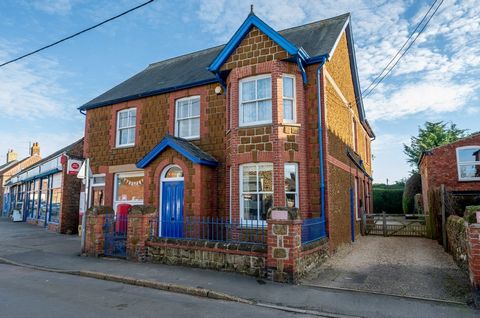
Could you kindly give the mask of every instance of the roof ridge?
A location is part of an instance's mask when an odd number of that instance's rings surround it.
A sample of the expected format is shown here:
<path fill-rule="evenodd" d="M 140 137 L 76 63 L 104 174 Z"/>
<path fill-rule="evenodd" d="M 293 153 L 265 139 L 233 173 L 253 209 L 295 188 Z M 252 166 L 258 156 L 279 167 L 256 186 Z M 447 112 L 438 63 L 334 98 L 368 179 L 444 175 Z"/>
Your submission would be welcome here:
<path fill-rule="evenodd" d="M 300 28 L 306 27 L 333 20 L 340 18 L 341 17 L 348 16 L 352 15 L 348 12 L 337 16 L 325 19 L 315 21 L 300 25 L 284 29 L 276 31 L 277 33 L 293 30 Z"/>
<path fill-rule="evenodd" d="M 223 46 L 225 46 L 225 44 L 221 44 L 216 46 L 188 53 L 168 58 L 164 60 L 159 61 L 149 64 L 147 68 L 146 69 L 157 66 L 159 64 L 171 61 L 172 60 L 176 60 L 200 53 L 205 53 L 208 51 L 212 51 L 215 49 L 217 49 Z"/>

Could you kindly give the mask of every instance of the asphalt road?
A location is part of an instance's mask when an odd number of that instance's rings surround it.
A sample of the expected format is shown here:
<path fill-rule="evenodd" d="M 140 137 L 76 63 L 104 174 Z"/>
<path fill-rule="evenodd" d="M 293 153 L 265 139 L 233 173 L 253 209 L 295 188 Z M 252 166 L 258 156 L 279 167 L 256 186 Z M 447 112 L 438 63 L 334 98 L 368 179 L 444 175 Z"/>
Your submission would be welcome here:
<path fill-rule="evenodd" d="M 218 317 L 307 317 L 307 315 L 289 313 L 282 311 L 237 303 L 206 299 L 197 297 L 132 286 L 123 284 L 62 274 L 38 271 L 8 265 L 0 264 L 0 317 L 18 318 L 25 317 L 48 318 L 63 317 L 100 317 L 104 318 L 113 317 Z"/>

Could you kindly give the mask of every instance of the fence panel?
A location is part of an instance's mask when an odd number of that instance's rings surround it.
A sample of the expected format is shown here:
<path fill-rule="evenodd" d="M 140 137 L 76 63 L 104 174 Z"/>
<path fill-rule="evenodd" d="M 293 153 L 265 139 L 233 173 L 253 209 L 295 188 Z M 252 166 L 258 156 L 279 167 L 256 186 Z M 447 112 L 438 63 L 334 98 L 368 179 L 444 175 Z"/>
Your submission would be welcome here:
<path fill-rule="evenodd" d="M 189 240 L 206 240 L 216 242 L 227 242 L 251 244 L 266 244 L 267 234 L 266 223 L 258 220 L 249 220 L 235 221 L 227 218 L 215 217 L 187 217 L 182 221 L 178 222 L 174 220 L 160 220 L 160 226 L 156 229 L 159 220 L 153 219 L 150 222 L 150 237 L 153 238 L 157 236 L 168 238 L 175 238 Z"/>
<path fill-rule="evenodd" d="M 394 215 L 382 213 L 383 214 L 364 214 L 362 218 L 362 226 L 364 234 L 369 235 L 398 236 L 412 236 L 423 237 L 427 236 L 427 230 L 425 218 L 425 215 L 401 215 L 403 214 Z"/>
<path fill-rule="evenodd" d="M 326 237 L 325 222 L 324 218 L 319 217 L 317 218 L 304 219 L 302 226 L 302 244 L 307 244 L 318 240 L 322 238 Z"/>

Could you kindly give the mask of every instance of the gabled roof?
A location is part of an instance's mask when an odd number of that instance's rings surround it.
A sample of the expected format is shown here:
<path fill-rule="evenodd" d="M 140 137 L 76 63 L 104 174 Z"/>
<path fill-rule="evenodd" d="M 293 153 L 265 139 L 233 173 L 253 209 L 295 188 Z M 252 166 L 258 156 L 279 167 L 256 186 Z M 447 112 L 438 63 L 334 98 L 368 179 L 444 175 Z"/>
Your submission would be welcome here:
<path fill-rule="evenodd" d="M 305 61 L 309 58 L 308 54 L 300 47 L 298 47 L 274 30 L 255 15 L 252 12 L 243 23 L 226 45 L 222 49 L 215 59 L 212 62 L 208 69 L 213 72 L 218 72 L 220 68 L 228 59 L 249 32 L 252 27 L 256 27 L 291 55 L 297 56 Z"/>
<path fill-rule="evenodd" d="M 433 155 L 434 150 L 436 150 L 443 147 L 450 146 L 456 143 L 465 141 L 466 140 L 472 138 L 478 138 L 478 139 L 480 143 L 480 132 L 476 132 L 469 135 L 459 139 L 453 142 L 439 146 L 433 148 L 426 151 L 423 151 L 418 161 L 417 165 L 420 166 L 420 165 L 422 161 L 425 156 Z M 476 143 L 471 145 L 473 146 L 477 146 L 476 141 L 473 141 Z"/>
<path fill-rule="evenodd" d="M 210 166 L 214 167 L 218 165 L 217 161 L 214 157 L 209 154 L 205 152 L 197 146 L 187 140 L 169 135 L 166 135 L 158 145 L 156 146 L 136 164 L 137 167 L 142 169 L 149 165 L 150 163 L 168 147 L 173 149 L 194 163 L 204 165 Z"/>
<path fill-rule="evenodd" d="M 207 69 L 226 46 L 222 45 L 169 59 L 149 65 L 146 69 L 83 105 L 78 109 L 86 110 L 140 98 L 201 85 L 218 82 L 216 76 Z M 307 63 L 318 63 L 320 57 L 328 57 L 335 47 L 338 39 L 349 20 L 350 15 L 348 13 L 339 16 L 276 32 L 288 42 L 298 48 L 302 48 L 304 53 L 310 57 Z"/>

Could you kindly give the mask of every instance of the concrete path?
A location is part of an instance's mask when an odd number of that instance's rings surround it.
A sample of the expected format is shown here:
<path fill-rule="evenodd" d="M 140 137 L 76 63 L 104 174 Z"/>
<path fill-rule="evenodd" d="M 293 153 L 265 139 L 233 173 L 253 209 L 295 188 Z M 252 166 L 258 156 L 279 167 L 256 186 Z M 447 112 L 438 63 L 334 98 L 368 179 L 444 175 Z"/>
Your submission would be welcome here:
<path fill-rule="evenodd" d="M 466 273 L 462 272 L 454 262 L 451 256 L 435 241 L 424 238 L 367 236 L 361 238 L 353 244 L 341 250 L 303 281 L 303 283 L 319 286 L 350 289 L 406 296 L 420 297 L 462 302 L 466 302 L 470 296 L 469 281 Z"/>
<path fill-rule="evenodd" d="M 79 257 L 79 237 L 57 235 L 31 225 L 22 223 L 13 223 L 0 219 L 0 257 L 23 263 L 59 269 L 93 271 L 139 279 L 203 288 L 253 301 L 257 304 L 278 305 L 298 309 L 314 311 L 325 316 L 348 315 L 356 317 L 422 317 L 443 318 L 460 317 L 464 318 L 478 317 L 478 312 L 465 305 L 445 302 L 430 301 L 390 296 L 296 285 L 279 284 L 238 274 L 176 266 L 152 264 L 142 264 L 115 259 Z"/>

